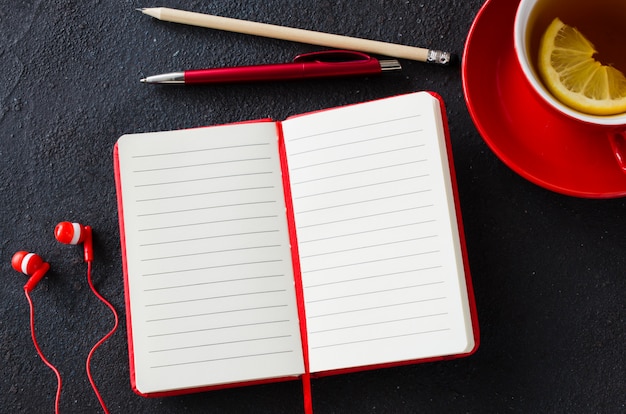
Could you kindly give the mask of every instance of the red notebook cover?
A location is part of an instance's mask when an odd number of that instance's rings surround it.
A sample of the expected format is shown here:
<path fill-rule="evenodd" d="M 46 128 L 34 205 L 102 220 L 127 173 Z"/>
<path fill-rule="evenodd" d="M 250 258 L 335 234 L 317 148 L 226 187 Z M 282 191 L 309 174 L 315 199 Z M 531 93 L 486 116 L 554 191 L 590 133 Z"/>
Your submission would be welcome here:
<path fill-rule="evenodd" d="M 467 315 L 471 329 L 471 346 L 463 352 L 425 357 L 337 368 L 311 372 L 309 357 L 309 340 L 307 332 L 307 308 L 302 278 L 297 229 L 295 222 L 297 218 L 294 209 L 291 181 L 289 175 L 290 162 L 283 132 L 284 126 L 290 120 L 330 111 L 338 108 L 295 116 L 283 122 L 277 122 L 276 127 L 286 210 L 295 288 L 304 366 L 304 371 L 300 376 L 303 382 L 304 390 L 305 410 L 310 412 L 312 406 L 309 381 L 311 377 L 339 374 L 356 371 L 456 358 L 470 355 L 477 349 L 479 342 L 479 332 L 464 235 L 449 134 L 443 100 L 437 94 L 428 93 L 437 100 L 440 111 L 443 143 L 445 147 L 445 158 L 442 162 L 449 170 L 449 177 L 452 194 L 450 200 L 455 216 L 454 224 L 458 239 L 464 276 L 464 287 L 467 303 Z M 185 388 L 145 393 L 136 388 L 135 355 L 133 348 L 133 316 L 131 312 L 131 305 L 128 266 L 128 259 L 126 247 L 126 228 L 124 220 L 124 203 L 122 187 L 123 174 L 120 168 L 119 149 L 117 143 L 114 150 L 115 175 L 117 190 L 125 289 L 131 384 L 135 392 L 144 396 L 165 396 L 231 387 L 295 379 L 293 376 L 286 376 L 189 388 Z M 212 128 L 220 128 L 219 127 L 207 127 L 206 131 L 210 133 Z M 350 105 L 357 108 L 363 104 Z M 263 119 L 263 123 L 272 122 Z M 256 120 L 245 124 L 254 124 Z"/>

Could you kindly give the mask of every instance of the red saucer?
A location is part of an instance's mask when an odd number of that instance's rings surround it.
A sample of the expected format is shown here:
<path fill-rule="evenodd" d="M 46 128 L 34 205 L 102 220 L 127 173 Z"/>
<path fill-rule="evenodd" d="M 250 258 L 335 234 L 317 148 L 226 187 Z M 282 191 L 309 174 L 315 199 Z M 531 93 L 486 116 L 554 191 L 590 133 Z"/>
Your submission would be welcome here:
<path fill-rule="evenodd" d="M 506 165 L 526 179 L 549 190 L 572 196 L 595 198 L 621 197 L 626 195 L 626 176 L 619 167 L 613 155 L 608 138 L 602 131 L 592 130 L 576 122 L 549 112 L 527 83 L 516 59 L 513 42 L 513 24 L 519 0 L 488 0 L 482 7 L 472 25 L 465 46 L 462 67 L 463 88 L 469 111 L 478 130 L 489 147 Z"/>

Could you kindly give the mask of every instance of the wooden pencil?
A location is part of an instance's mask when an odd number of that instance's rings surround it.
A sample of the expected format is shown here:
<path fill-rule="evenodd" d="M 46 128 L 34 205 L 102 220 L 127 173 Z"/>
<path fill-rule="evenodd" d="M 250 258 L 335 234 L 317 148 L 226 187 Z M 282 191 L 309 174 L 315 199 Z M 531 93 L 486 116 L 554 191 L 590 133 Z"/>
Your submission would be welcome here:
<path fill-rule="evenodd" d="M 159 7 L 138 9 L 143 13 L 159 20 L 207 28 L 297 42 L 341 49 L 352 50 L 419 61 L 447 65 L 450 61 L 451 55 L 447 52 L 425 48 L 416 47 L 320 32 L 237 19 L 168 8 Z"/>

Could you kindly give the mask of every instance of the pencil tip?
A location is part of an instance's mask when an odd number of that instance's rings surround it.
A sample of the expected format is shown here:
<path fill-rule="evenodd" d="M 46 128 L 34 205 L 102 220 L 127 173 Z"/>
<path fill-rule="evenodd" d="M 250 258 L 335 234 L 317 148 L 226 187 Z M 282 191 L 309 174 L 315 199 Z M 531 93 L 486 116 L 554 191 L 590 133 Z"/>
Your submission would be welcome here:
<path fill-rule="evenodd" d="M 142 12 L 146 9 L 144 8 L 137 8 L 134 10 Z"/>

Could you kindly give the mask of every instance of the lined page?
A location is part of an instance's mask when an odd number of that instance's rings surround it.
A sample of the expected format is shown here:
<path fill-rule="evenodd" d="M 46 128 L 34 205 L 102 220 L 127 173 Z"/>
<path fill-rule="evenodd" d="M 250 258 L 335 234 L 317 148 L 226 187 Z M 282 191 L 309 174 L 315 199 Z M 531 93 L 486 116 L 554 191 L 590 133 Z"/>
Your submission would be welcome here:
<path fill-rule="evenodd" d="M 468 352 L 473 346 L 473 341 L 461 254 L 438 100 L 426 93 L 416 93 L 292 118 L 283 123 L 293 200 L 304 293 L 311 371 L 315 372 Z"/>
<path fill-rule="evenodd" d="M 141 393 L 146 393 L 302 374 L 304 369 L 280 166 L 277 147 L 276 125 L 272 121 L 178 131 L 128 135 L 119 138 L 118 146 L 126 255 L 136 387 Z"/>

